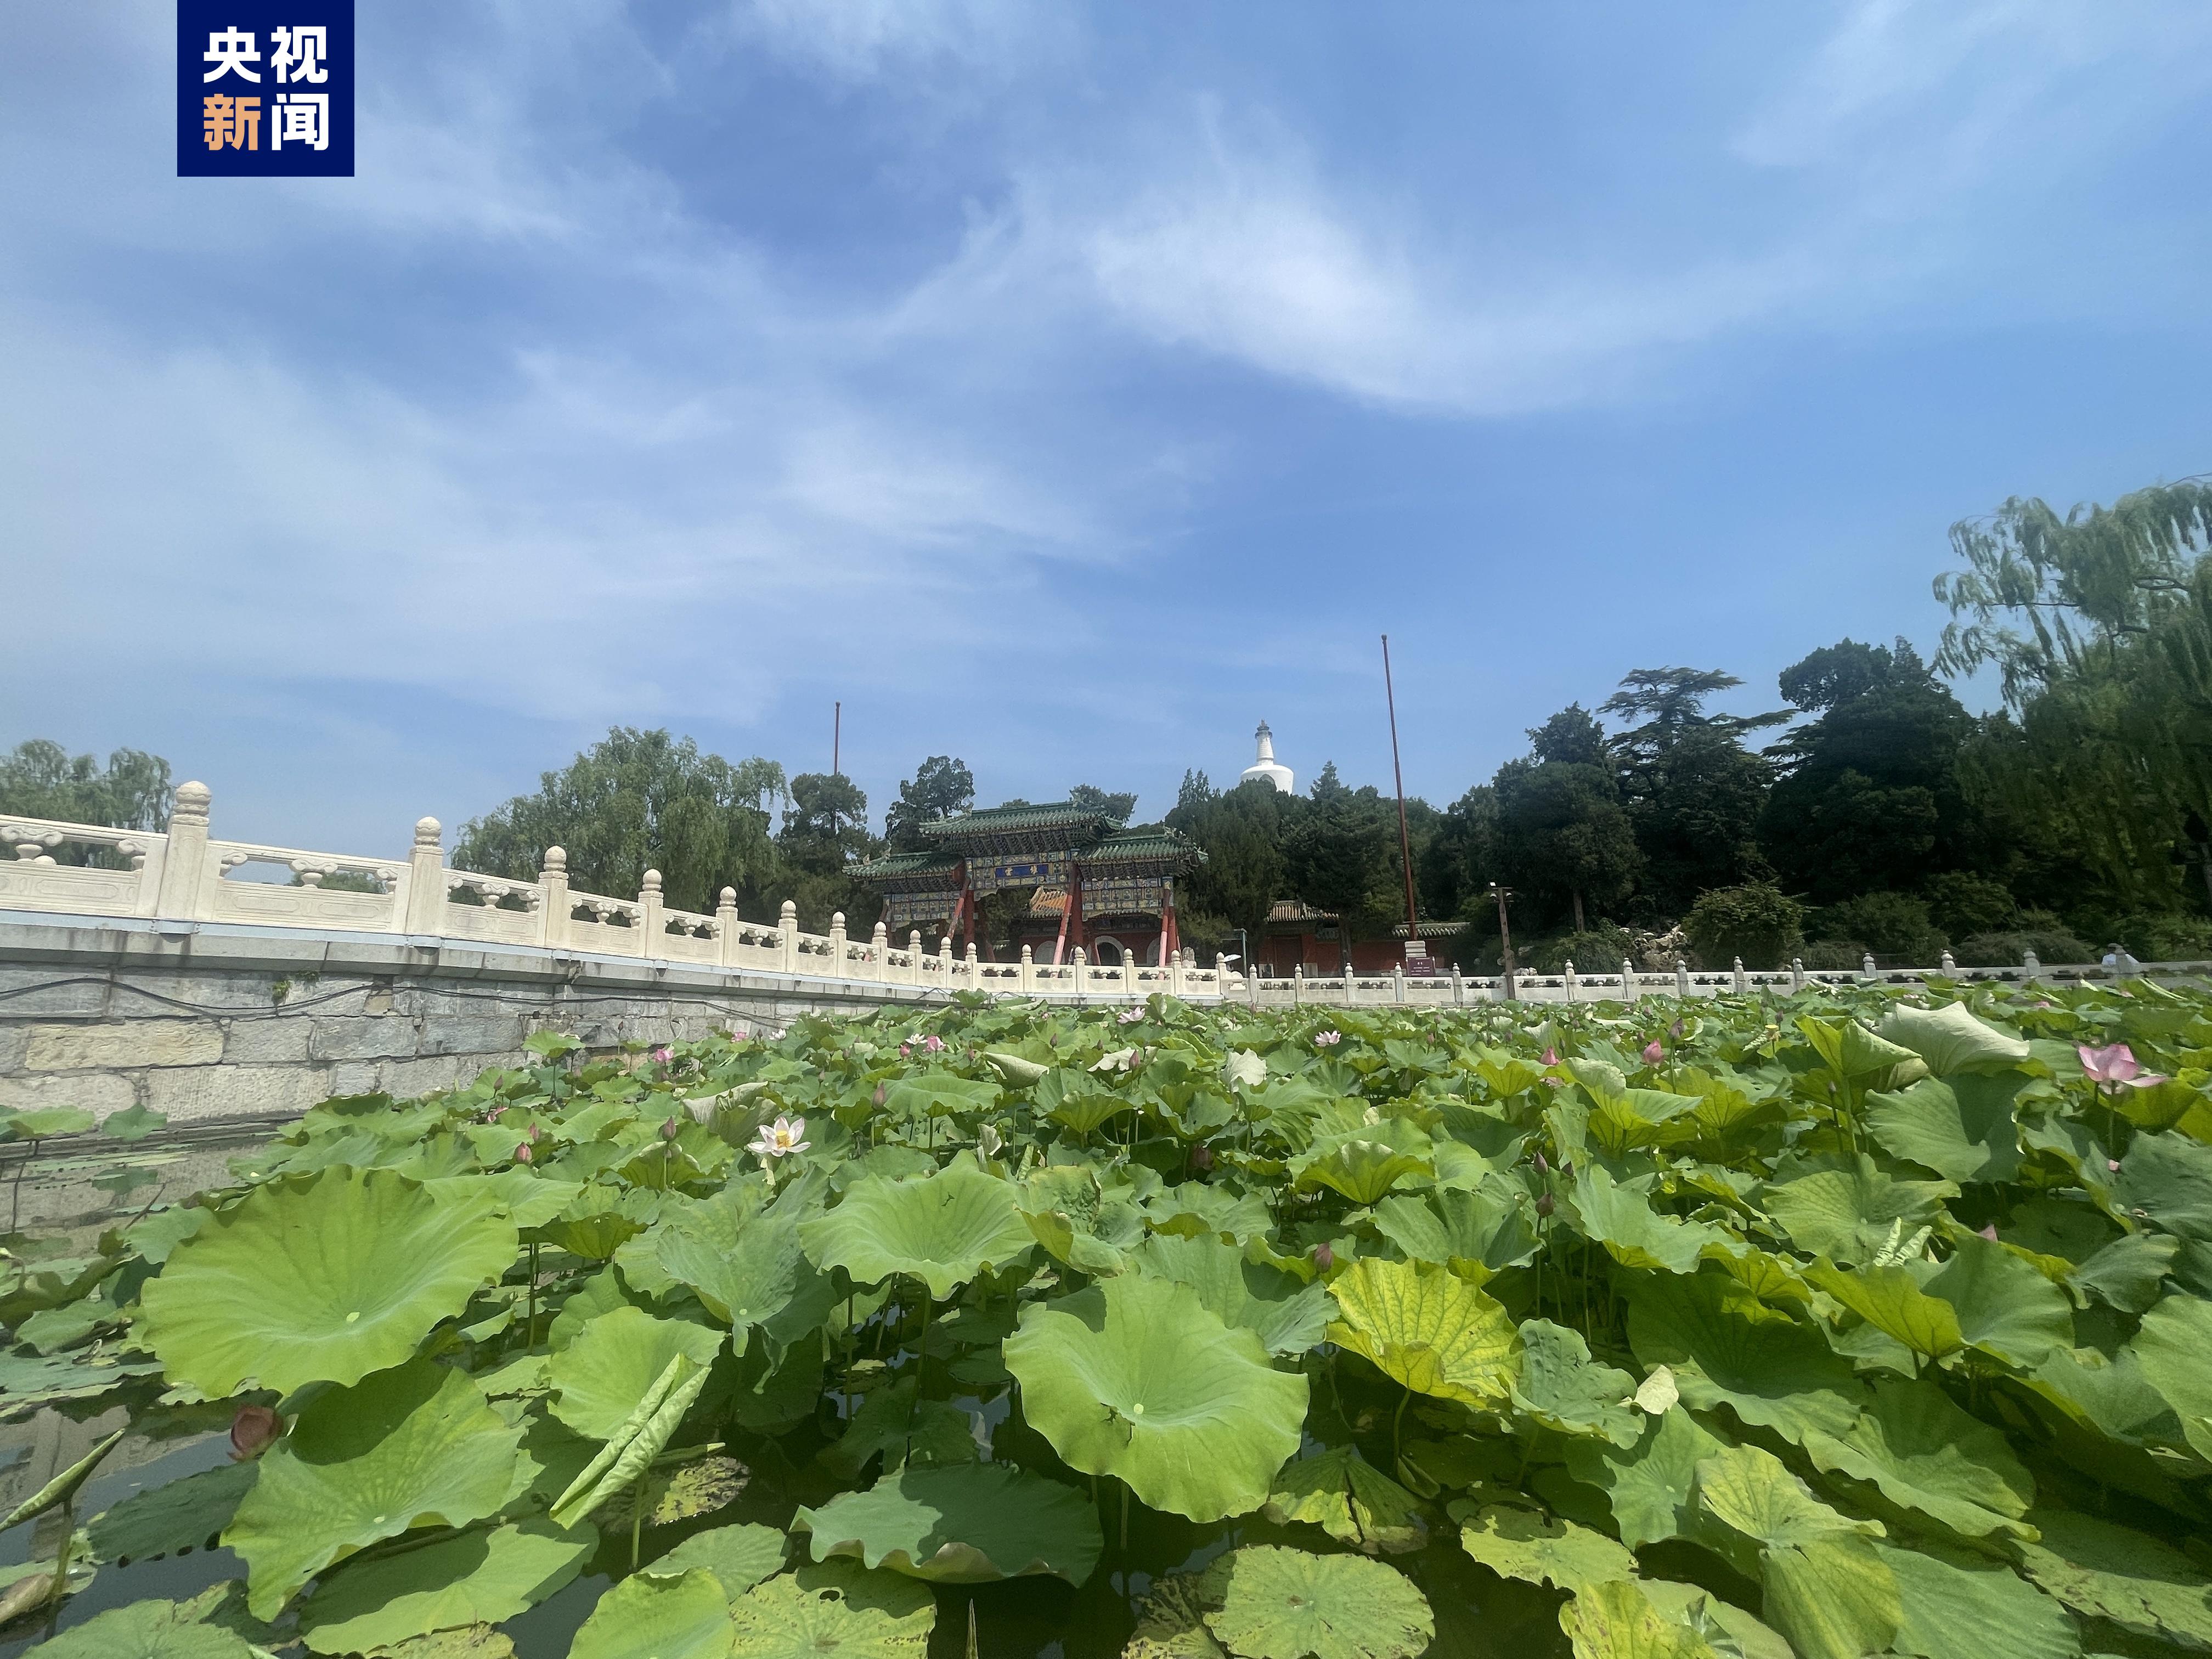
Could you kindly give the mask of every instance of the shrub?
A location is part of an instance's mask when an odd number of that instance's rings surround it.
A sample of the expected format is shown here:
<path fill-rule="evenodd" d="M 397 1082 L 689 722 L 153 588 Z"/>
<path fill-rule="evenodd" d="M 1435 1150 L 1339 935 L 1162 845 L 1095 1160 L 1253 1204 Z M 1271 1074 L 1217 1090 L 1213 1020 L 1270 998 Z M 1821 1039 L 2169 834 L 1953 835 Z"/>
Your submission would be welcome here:
<path fill-rule="evenodd" d="M 2212 958 L 2212 921 L 2184 913 L 2146 913 L 2123 916 L 2112 932 L 2140 961 L 2189 961 Z"/>
<path fill-rule="evenodd" d="M 2063 928 L 2051 927 L 1976 934 L 1965 939 L 1954 950 L 1954 961 L 1962 967 L 1982 968 L 2018 966 L 2031 950 L 2043 963 L 2094 962 L 2103 954 Z"/>
<path fill-rule="evenodd" d="M 1905 965 L 1932 966 L 1937 963 L 1948 941 L 1929 919 L 1929 907 L 1923 901 L 1902 893 L 1886 891 L 1866 894 L 1823 908 L 1815 915 L 1813 931 L 1819 939 L 1861 942 L 1879 957 Z"/>
<path fill-rule="evenodd" d="M 1807 944 L 1797 956 L 1806 969 L 1821 971 L 1861 970 L 1868 948 L 1863 941 L 1855 939 L 1823 939 Z"/>
<path fill-rule="evenodd" d="M 1626 929 L 1601 923 L 1595 927 L 1534 944 L 1528 951 L 1525 962 L 1533 971 L 1547 974 L 1560 973 L 1567 961 L 1575 963 L 1578 974 L 1618 973 L 1622 962 L 1630 958 L 1634 948 L 1634 938 Z"/>
<path fill-rule="evenodd" d="M 1802 943 L 1804 907 L 1769 883 L 1757 883 L 1707 891 L 1700 896 L 1682 924 L 1701 966 L 1710 969 L 1726 969 L 1739 957 L 1749 969 L 1766 970 L 1784 966 Z"/>
<path fill-rule="evenodd" d="M 1953 939 L 1962 939 L 1973 934 L 1997 933 L 2015 926 L 2019 908 L 2011 893 L 2000 884 L 1983 875 L 1962 872 L 1946 872 L 1931 878 L 1923 887 L 1928 910 L 1935 923 Z"/>

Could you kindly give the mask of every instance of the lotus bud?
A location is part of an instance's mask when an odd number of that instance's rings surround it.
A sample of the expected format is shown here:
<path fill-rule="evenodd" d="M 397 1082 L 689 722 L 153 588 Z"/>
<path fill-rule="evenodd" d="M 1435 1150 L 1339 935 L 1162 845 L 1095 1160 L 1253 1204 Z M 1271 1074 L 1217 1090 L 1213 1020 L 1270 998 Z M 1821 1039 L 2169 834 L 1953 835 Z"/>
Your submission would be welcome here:
<path fill-rule="evenodd" d="M 2107 1162 L 2108 1172 L 2118 1172 L 2121 1167 L 2119 1160 L 2108 1158 Z"/>
<path fill-rule="evenodd" d="M 1647 1044 L 1642 1051 L 1643 1058 L 1647 1065 L 1656 1066 L 1662 1063 L 1665 1058 L 1664 1050 L 1661 1042 L 1656 1039 Z"/>
<path fill-rule="evenodd" d="M 1547 1218 L 1553 1215 L 1556 1208 L 1556 1203 L 1553 1195 L 1547 1192 L 1538 1195 L 1534 1207 L 1538 1217 Z"/>
<path fill-rule="evenodd" d="M 1317 1267 L 1324 1272 L 1334 1267 L 1335 1257 L 1330 1245 L 1325 1242 L 1316 1245 L 1312 1253 L 1314 1261 Z"/>
<path fill-rule="evenodd" d="M 1533 1164 L 1539 1174 L 1548 1173 L 1550 1166 L 1543 1153 L 1539 1150 L 1533 1155 Z"/>
<path fill-rule="evenodd" d="M 246 1405 L 237 1412 L 229 1432 L 233 1462 L 248 1461 L 257 1457 L 283 1432 L 283 1419 L 274 1409 L 262 1405 Z"/>
<path fill-rule="evenodd" d="M 1560 1062 L 1555 1048 L 1547 1047 L 1542 1051 L 1541 1063 L 1547 1066 L 1556 1066 Z"/>
<path fill-rule="evenodd" d="M 886 1103 L 886 1091 L 884 1084 L 879 1082 L 874 1089 L 872 1098 L 873 1105 L 879 1108 Z"/>
<path fill-rule="evenodd" d="M 514 1161 L 518 1164 L 527 1164 L 532 1163 L 532 1152 L 528 1141 L 518 1144 L 514 1154 Z"/>
<path fill-rule="evenodd" d="M 1574 1174 L 1574 1167 L 1571 1160 L 1563 1159 L 1560 1167 L 1560 1172 L 1565 1176 L 1571 1178 Z"/>
<path fill-rule="evenodd" d="M 1194 1168 L 1203 1170 L 1210 1169 L 1215 1162 L 1210 1147 L 1201 1145 L 1194 1147 L 1192 1153 L 1192 1162 Z"/>
<path fill-rule="evenodd" d="M 672 1048 L 665 1046 L 655 1047 L 651 1052 L 651 1058 L 654 1062 L 664 1066 L 669 1063 L 673 1056 Z"/>
<path fill-rule="evenodd" d="M 672 1142 L 677 1139 L 680 1130 L 680 1119 L 672 1115 L 659 1127 L 659 1134 L 665 1142 Z"/>
<path fill-rule="evenodd" d="M 1678 1018 L 1669 1026 L 1669 1036 L 1678 1042 L 1684 1036 L 1686 1029 L 1684 1021 Z"/>
<path fill-rule="evenodd" d="M 1991 1242 L 1996 1242 L 1998 1237 L 1997 1230 L 1992 1222 L 1978 1230 L 1979 1236 Z"/>
<path fill-rule="evenodd" d="M 533 1123 L 528 1127 L 526 1138 L 532 1143 L 535 1143 L 542 1137 L 542 1126 Z"/>

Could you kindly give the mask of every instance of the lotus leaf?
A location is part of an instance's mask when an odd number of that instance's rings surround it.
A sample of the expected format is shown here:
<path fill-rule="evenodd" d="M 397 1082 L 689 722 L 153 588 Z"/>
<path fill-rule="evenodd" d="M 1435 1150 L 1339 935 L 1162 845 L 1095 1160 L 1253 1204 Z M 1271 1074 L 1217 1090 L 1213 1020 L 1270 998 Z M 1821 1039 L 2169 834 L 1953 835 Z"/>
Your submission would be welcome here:
<path fill-rule="evenodd" d="M 1867 1112 L 1870 1133 L 1887 1151 L 1955 1182 L 2011 1181 L 2021 1166 L 2021 1150 L 2013 1102 L 2028 1079 L 2019 1072 L 1993 1074 L 1961 1073 L 1947 1081 L 1924 1078 L 1902 1091 L 1870 1095 Z"/>
<path fill-rule="evenodd" d="M 1576 1659 L 1718 1659 L 1712 1647 L 1687 1625 L 1662 1613 L 1632 1575 L 1583 1586 L 1559 1611 L 1559 1624 L 1570 1639 Z"/>
<path fill-rule="evenodd" d="M 1407 1577 L 1383 1564 L 1357 1555 L 1318 1555 L 1279 1547 L 1253 1546 L 1234 1552 L 1224 1577 L 1222 1606 L 1206 1619 L 1216 1638 L 1241 1659 L 1408 1659 L 1425 1651 L 1434 1635 L 1434 1620 L 1426 1600 Z"/>
<path fill-rule="evenodd" d="M 1639 1440 L 1632 1447 L 1621 1449 L 1607 1442 L 1578 1439 L 1565 1447 L 1567 1468 L 1576 1479 L 1607 1492 L 1620 1540 L 1631 1549 L 1663 1539 L 1688 1534 L 1698 1523 L 1695 1501 L 1697 1465 L 1724 1445 L 1686 1410 L 1677 1407 L 1647 1421 Z"/>
<path fill-rule="evenodd" d="M 629 1415 L 611 1430 L 605 1443 L 555 1500 L 550 1513 L 557 1523 L 573 1524 L 647 1474 L 703 1388 L 708 1374 L 686 1353 L 678 1352 L 646 1390 Z"/>
<path fill-rule="evenodd" d="M 1600 1435 L 1623 1447 L 1635 1445 L 1643 1431 L 1643 1419 L 1628 1405 L 1638 1387 L 1636 1379 L 1624 1370 L 1595 1363 L 1581 1334 L 1545 1320 L 1528 1320 L 1519 1327 L 1523 1352 L 1520 1375 L 1511 1387 L 1513 1406 L 1541 1425 L 1571 1435 Z"/>
<path fill-rule="evenodd" d="M 750 1473 L 744 1463 L 725 1456 L 708 1455 L 664 1468 L 667 1456 L 657 1457 L 654 1470 L 611 1499 L 604 1509 L 604 1524 L 617 1532 L 631 1524 L 641 1494 L 645 1504 L 644 1524 L 657 1528 L 714 1513 L 738 1500 L 750 1483 Z"/>
<path fill-rule="evenodd" d="M 1805 1272 L 1808 1280 L 1913 1353 L 1941 1358 L 1966 1346 L 1956 1309 L 1949 1303 L 1923 1290 L 1921 1276 L 1904 1266 L 1872 1267 L 1845 1273 L 1826 1261 L 1816 1261 Z"/>
<path fill-rule="evenodd" d="M 1494 1272 L 1533 1260 L 1540 1247 L 1528 1198 L 1494 1177 L 1480 1182 L 1474 1190 L 1437 1190 L 1419 1197 L 1403 1195 L 1388 1198 L 1375 1207 L 1376 1230 L 1412 1259 L 1460 1267 L 1468 1263 Z"/>
<path fill-rule="evenodd" d="M 858 1283 L 872 1284 L 897 1274 L 921 1279 L 933 1297 L 942 1300 L 981 1272 L 1004 1266 L 1031 1245 L 1010 1184 L 971 1167 L 953 1166 L 929 1177 L 896 1181 L 871 1176 L 849 1188 L 837 1207 L 799 1224 L 799 1235 L 809 1255 L 822 1267 L 842 1267 Z"/>
<path fill-rule="evenodd" d="M 270 1620 L 313 1576 L 356 1550 L 422 1525 L 463 1526 L 497 1511 L 509 1498 L 521 1432 L 491 1412 L 479 1388 L 463 1373 L 418 1358 L 353 1385 L 326 1389 L 306 1406 L 288 1434 L 262 1455 L 258 1479 L 244 1497 L 222 1540 L 249 1564 L 249 1605 L 256 1618 Z"/>
<path fill-rule="evenodd" d="M 1697 1466 L 1697 1496 L 1703 1511 L 1752 1543 L 1762 1546 L 1798 1546 L 1844 1534 L 1880 1535 L 1884 1530 L 1880 1522 L 1852 1520 L 1817 1498 L 1778 1457 L 1757 1446 L 1744 1445 L 1714 1452 Z"/>
<path fill-rule="evenodd" d="M 2212 1649 L 2212 1581 L 2180 1553 L 2157 1539 L 2075 1511 L 2038 1509 L 2027 1517 L 2040 1535 L 2037 1541 L 2015 1544 L 2025 1572 L 2039 1587 L 2081 1615 L 2107 1620 L 2132 1633 L 2194 1649 Z"/>
<path fill-rule="evenodd" d="M 2184 1242 L 2166 1234 L 2134 1233 L 2124 1235 L 2095 1251 L 2065 1276 L 2079 1301 L 2092 1297 L 2123 1311 L 2139 1315 L 2147 1311 L 2159 1300 L 2164 1279 L 2171 1273 Z"/>
<path fill-rule="evenodd" d="M 2057 1602 L 2027 1583 L 2006 1565 L 1962 1552 L 1929 1548 L 1910 1550 L 1877 1542 L 1875 1552 L 1894 1577 L 1899 1587 L 1903 1619 L 1893 1650 L 1928 1659 L 2070 1659 L 2082 1650 L 2075 1626 Z"/>
<path fill-rule="evenodd" d="M 694 1569 L 672 1577 L 641 1574 L 623 1579 L 604 1594 L 574 1637 L 568 1659 L 729 1659 L 735 1632 L 727 1598 L 713 1573 Z"/>
<path fill-rule="evenodd" d="M 1569 1201 L 1585 1232 L 1624 1266 L 1683 1273 L 1695 1271 L 1703 1249 L 1730 1241 L 1722 1229 L 1654 1212 L 1646 1194 L 1649 1177 L 1617 1184 L 1602 1165 L 1592 1164 L 1583 1170 Z"/>
<path fill-rule="evenodd" d="M 2138 1134 L 2122 1160 L 2115 1191 L 2117 1200 L 2166 1231 L 2194 1240 L 2212 1242 L 2212 1147 L 2180 1133 Z"/>
<path fill-rule="evenodd" d="M 1000 1464 L 971 1463 L 942 1468 L 908 1466 L 866 1491 L 845 1493 L 817 1509 L 799 1508 L 793 1528 L 811 1532 L 811 1552 L 817 1561 L 839 1554 L 858 1556 L 869 1569 L 882 1567 L 932 1582 L 971 1583 L 1035 1574 L 1053 1574 L 1080 1586 L 1089 1577 L 1103 1544 L 1095 1512 L 1087 1496 L 1054 1480 Z"/>
<path fill-rule="evenodd" d="M 2179 1419 L 2185 1437 L 2198 1455 L 2212 1462 L 2212 1304 L 2194 1296 L 2169 1296 L 2148 1311 L 2130 1345 L 2146 1381 L 2162 1395 Z"/>
<path fill-rule="evenodd" d="M 460 1626 L 495 1623 L 537 1605 L 574 1578 L 596 1547 L 597 1536 L 589 1527 L 566 1533 L 541 1520 L 464 1534 L 417 1550 L 348 1565 L 320 1583 L 301 1608 L 301 1628 L 309 1648 L 320 1653 L 343 1654 L 393 1645 L 417 1635 Z"/>
<path fill-rule="evenodd" d="M 2072 1310 L 2065 1293 L 2019 1253 L 2003 1244 L 1971 1234 L 1959 1240 L 1950 1259 L 1923 1279 L 1928 1294 L 1947 1300 L 1955 1310 L 1964 1342 L 2013 1365 L 2032 1370 L 2054 1350 L 2071 1344 L 2074 1334 Z"/>
<path fill-rule="evenodd" d="M 719 1528 L 691 1534 L 645 1569 L 663 1577 L 700 1568 L 713 1573 L 727 1599 L 733 1600 L 783 1568 L 787 1546 L 786 1536 L 771 1527 L 748 1523 Z"/>
<path fill-rule="evenodd" d="M 1571 1592 L 1613 1579 L 1635 1577 L 1636 1558 L 1613 1538 L 1571 1521 L 1550 1519 L 1526 1509 L 1461 1502 L 1450 1506 L 1454 1517 L 1462 1521 L 1461 1544 L 1468 1554 L 1501 1576 L 1552 1586 Z"/>
<path fill-rule="evenodd" d="M 1211 1236 L 1198 1237 L 1153 1237 L 1132 1253 L 1131 1260 L 1140 1272 L 1191 1285 L 1203 1303 L 1228 1325 L 1250 1329 L 1271 1354 L 1304 1353 L 1324 1340 L 1332 1309 L 1328 1291 L 1319 1284 L 1305 1285 L 1286 1272 L 1245 1260 L 1243 1252 Z"/>
<path fill-rule="evenodd" d="M 1644 1364 L 1669 1365 L 1686 1403 L 1699 1411 L 1726 1404 L 1746 1423 L 1773 1430 L 1795 1442 L 1809 1431 L 1841 1435 L 1856 1419 L 1863 1390 L 1848 1364 L 1833 1353 L 1816 1330 L 1763 1304 L 1740 1284 L 1715 1274 L 1653 1276 L 1631 1287 L 1629 1335 L 1635 1354 Z"/>
<path fill-rule="evenodd" d="M 867 1571 L 849 1559 L 839 1558 L 769 1579 L 735 1601 L 730 1609 L 734 1626 L 733 1659 L 815 1659 L 832 1652 L 841 1659 L 924 1659 L 937 1609 L 928 1586 L 890 1572 Z"/>
<path fill-rule="evenodd" d="M 1917 1054 L 1935 1077 L 1945 1079 L 1960 1073 L 2003 1071 L 2030 1058 L 2029 1045 L 1977 1018 L 1962 1003 L 1954 1002 L 1931 1011 L 1899 1005 L 1890 1009 L 1876 1027 L 1879 1037 Z"/>
<path fill-rule="evenodd" d="M 1519 1370 L 1519 1335 L 1504 1308 L 1468 1281 L 1440 1265 L 1362 1258 L 1335 1279 L 1330 1287 L 1343 1317 L 1329 1328 L 1330 1339 L 1367 1358 L 1395 1380 L 1417 1392 L 1478 1404 L 1503 1402 Z"/>
<path fill-rule="evenodd" d="M 519 1229 L 538 1228 L 554 1219 L 583 1191 L 583 1183 L 541 1176 L 525 1166 L 512 1165 L 493 1173 L 441 1176 L 423 1181 L 424 1188 L 441 1201 L 472 1206 L 510 1221 Z M 512 1131 L 501 1138 L 511 1142 Z"/>
<path fill-rule="evenodd" d="M 886 1471 L 910 1460 L 926 1463 L 973 1462 L 980 1455 L 967 1413 L 946 1401 L 917 1398 L 917 1379 L 905 1378 L 890 1389 L 870 1395 L 851 1418 L 842 1435 L 820 1454 L 822 1465 L 845 1480 L 856 1480 L 877 1455 L 883 1454 Z"/>
<path fill-rule="evenodd" d="M 1952 1183 L 1899 1180 L 1877 1166 L 1871 1158 L 1862 1154 L 1837 1167 L 1817 1170 L 1766 1185 L 1761 1200 L 1766 1208 L 1789 1231 L 1792 1243 L 1801 1249 L 1846 1262 L 1869 1262 L 1886 1243 L 1932 1221 L 1942 1213 L 1945 1200 L 1958 1192 Z"/>
<path fill-rule="evenodd" d="M 1229 1558 L 1224 1555 L 1206 1574 L 1175 1573 L 1155 1579 L 1142 1604 L 1133 1632 L 1121 1652 L 1121 1659 L 1231 1659 L 1204 1623 L 1206 1614 L 1218 1610 Z"/>
<path fill-rule="evenodd" d="M 1083 1472 L 1121 1477 L 1146 1504 L 1201 1522 L 1246 1512 L 1265 1502 L 1277 1471 L 1298 1447 L 1309 1392 L 1306 1380 L 1273 1370 L 1256 1336 L 1224 1325 L 1188 1285 L 1127 1273 L 1056 1303 L 1030 1305 L 1004 1346 L 1005 1362 L 1022 1385 L 1024 1413 L 1067 1463 Z"/>
<path fill-rule="evenodd" d="M 477 1286 L 499 1276 L 514 1259 L 518 1239 L 514 1224 L 473 1206 L 442 1205 L 420 1186 L 392 1174 L 336 1169 L 298 1181 L 270 1183 L 214 1218 L 176 1249 L 161 1273 L 143 1288 L 141 1332 L 172 1376 L 216 1399 L 233 1394 L 248 1379 L 283 1394 L 318 1380 L 347 1385 L 408 1358 L 438 1321 L 459 1314 Z"/>
<path fill-rule="evenodd" d="M 1819 1539 L 1803 1544 L 1766 1549 L 1759 1562 L 1765 1616 L 1787 1638 L 1801 1659 L 1857 1659 L 1888 1648 L 1899 1632 L 1904 1617 L 1902 1594 L 1895 1576 L 1869 1540 L 1849 1535 Z"/>
<path fill-rule="evenodd" d="M 791 1305 L 804 1281 L 815 1276 L 800 1247 L 795 1213 L 749 1213 L 738 1207 L 716 1202 L 681 1212 L 656 1226 L 651 1236 L 656 1265 L 675 1283 L 695 1291 L 714 1317 L 732 1326 L 732 1351 L 743 1353 L 751 1326 L 769 1324 Z"/>
<path fill-rule="evenodd" d="M 1304 1522 L 1320 1526 L 1331 1536 L 1366 1553 L 1396 1553 L 1421 1547 L 1429 1534 L 1414 1494 L 1366 1463 L 1353 1448 L 1343 1446 L 1291 1463 L 1279 1474 L 1263 1513 L 1276 1524 Z"/>
<path fill-rule="evenodd" d="M 1968 1414 L 1931 1382 L 1877 1382 L 1873 1403 L 1843 1437 L 1808 1434 L 1804 1449 L 1820 1468 L 1875 1484 L 1892 1504 L 1917 1511 L 1968 1538 L 2026 1530 L 2020 1520 L 2033 1500 L 2034 1484 L 1999 1431 Z"/>
<path fill-rule="evenodd" d="M 32 1650 L 39 1659 L 252 1659 L 256 1650 L 230 1630 L 201 1622 L 190 1605 L 155 1599 L 108 1610 L 49 1638 Z"/>
<path fill-rule="evenodd" d="M 132 1495 L 93 1520 L 87 1530 L 93 1547 L 101 1559 L 121 1563 L 145 1559 L 202 1547 L 228 1525 L 241 1499 L 254 1483 L 258 1466 L 250 1462 L 220 1465 Z"/>
<path fill-rule="evenodd" d="M 1271 1230 L 1273 1218 L 1263 1199 L 1256 1194 L 1240 1193 L 1225 1187 L 1191 1182 L 1165 1189 L 1145 1201 L 1143 1207 L 1154 1233 L 1192 1237 L 1217 1237 L 1241 1244 Z"/>
<path fill-rule="evenodd" d="M 614 1434 L 675 1358 L 682 1354 L 700 1369 L 710 1365 L 723 1345 L 722 1333 L 687 1321 L 660 1319 L 625 1304 L 591 1320 L 571 1344 L 553 1356 L 549 1375 L 556 1395 L 554 1414 L 580 1435 L 604 1441 Z"/>
<path fill-rule="evenodd" d="M 1652 1604 L 1677 1622 L 1690 1625 L 1710 1642 L 1716 1634 L 1722 1639 L 1714 1645 L 1723 1650 L 1731 1645 L 1746 1659 L 1795 1659 L 1787 1642 L 1768 1626 L 1747 1611 L 1706 1592 L 1698 1585 L 1644 1578 L 1638 1586 Z"/>

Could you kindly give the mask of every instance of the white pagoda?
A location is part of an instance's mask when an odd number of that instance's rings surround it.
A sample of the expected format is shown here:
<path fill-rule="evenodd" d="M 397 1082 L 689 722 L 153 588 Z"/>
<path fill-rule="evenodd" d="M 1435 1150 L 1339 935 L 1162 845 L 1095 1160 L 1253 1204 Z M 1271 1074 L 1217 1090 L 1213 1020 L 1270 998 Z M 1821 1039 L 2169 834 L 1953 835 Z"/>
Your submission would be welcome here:
<path fill-rule="evenodd" d="M 1256 757 L 1255 763 L 1241 773 L 1240 782 L 1264 780 L 1285 794 L 1295 793 L 1295 780 L 1291 771 L 1276 761 L 1270 727 L 1263 720 L 1256 729 Z"/>

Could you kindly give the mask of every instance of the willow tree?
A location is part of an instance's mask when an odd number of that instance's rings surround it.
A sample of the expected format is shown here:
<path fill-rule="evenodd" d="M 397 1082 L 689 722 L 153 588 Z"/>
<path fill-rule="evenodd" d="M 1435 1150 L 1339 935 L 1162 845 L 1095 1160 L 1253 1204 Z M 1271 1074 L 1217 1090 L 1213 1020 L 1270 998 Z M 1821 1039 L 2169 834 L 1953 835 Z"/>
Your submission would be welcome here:
<path fill-rule="evenodd" d="M 1954 674 L 1995 667 L 2013 721 L 1986 750 L 1992 784 L 2015 809 L 2034 814 L 2119 894 L 2138 902 L 2174 902 L 2189 818 L 2212 817 L 2212 477 L 2136 490 L 2107 507 L 2075 507 L 2062 517 L 2040 500 L 2009 500 L 1991 516 L 1954 526 L 1950 540 L 1964 567 L 1936 579 L 1935 593 L 1953 612 L 1936 663 Z"/>

